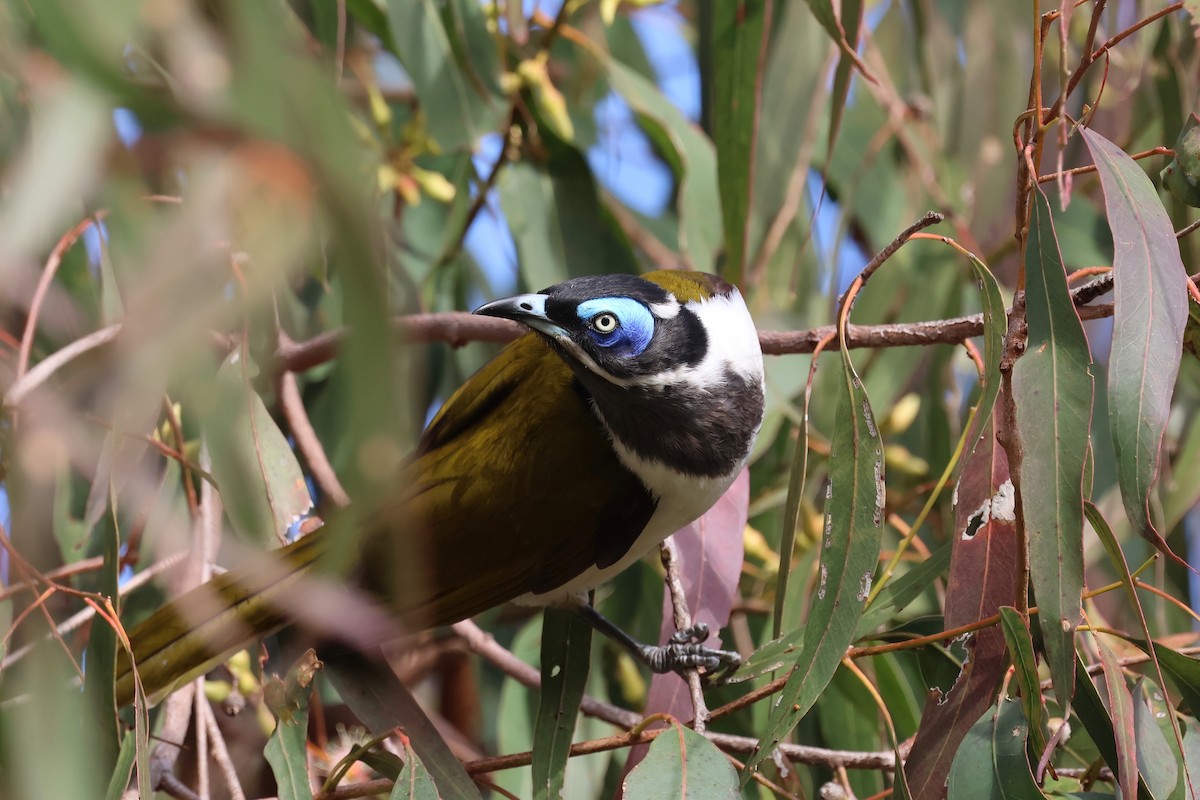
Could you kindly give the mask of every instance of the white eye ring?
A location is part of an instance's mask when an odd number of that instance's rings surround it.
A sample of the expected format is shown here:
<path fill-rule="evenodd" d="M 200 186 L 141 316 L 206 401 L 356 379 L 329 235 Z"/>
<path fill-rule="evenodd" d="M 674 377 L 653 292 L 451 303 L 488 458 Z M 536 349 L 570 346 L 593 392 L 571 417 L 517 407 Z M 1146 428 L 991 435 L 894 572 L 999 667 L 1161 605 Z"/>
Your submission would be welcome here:
<path fill-rule="evenodd" d="M 596 331 L 606 334 L 615 330 L 618 326 L 619 322 L 616 316 L 610 312 L 602 312 L 591 319 L 590 324 Z"/>

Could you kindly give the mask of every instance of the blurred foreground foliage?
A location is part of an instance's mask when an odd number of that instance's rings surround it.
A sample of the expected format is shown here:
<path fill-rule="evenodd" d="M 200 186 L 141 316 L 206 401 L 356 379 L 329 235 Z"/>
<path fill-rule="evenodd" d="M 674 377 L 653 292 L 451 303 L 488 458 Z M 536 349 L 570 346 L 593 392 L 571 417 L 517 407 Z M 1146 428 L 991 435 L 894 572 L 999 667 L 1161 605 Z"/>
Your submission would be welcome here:
<path fill-rule="evenodd" d="M 1181 556 L 1200 551 L 1200 313 L 1183 276 L 1200 270 L 1200 235 L 1172 235 L 1195 221 L 1183 135 L 1200 89 L 1194 3 L 911 0 L 503 3 L 468 0 L 8 0 L 0 9 L 0 378 L 4 391 L 3 716 L 3 792 L 13 797 L 231 796 L 459 796 L 434 778 L 464 761 L 491 796 L 549 796 L 545 776 L 569 798 L 694 796 L 817 796 L 830 781 L 856 796 L 1064 796 L 1195 797 L 1200 786 L 1200 670 L 1189 571 L 1168 557 L 1149 562 L 1161 537 Z M 295 673 L 274 644 L 265 677 L 254 652 L 148 713 L 112 709 L 113 656 L 126 627 L 248 546 L 273 547 L 311 506 L 312 436 L 357 504 L 383 493 L 431 409 L 497 350 L 442 316 L 416 336 L 396 336 L 396 317 L 452 311 L 575 275 L 678 267 L 720 272 L 739 284 L 764 332 L 834 325 L 840 296 L 863 265 L 929 208 L 947 215 L 932 239 L 912 239 L 874 273 L 854 308 L 853 323 L 928 333 L 922 345 L 825 354 L 805 407 L 812 344 L 768 357 L 768 410 L 750 476 L 749 525 L 723 531 L 744 557 L 722 638 L 751 659 L 736 682 L 707 693 L 714 709 L 779 676 L 793 679 L 714 719 L 709 741 L 672 721 L 626 778 L 632 736 L 561 766 L 534 740 L 539 694 L 447 632 L 426 633 L 392 660 L 437 727 L 389 735 L 402 706 L 370 680 L 334 689 L 309 660 Z M 645 640 L 658 638 L 663 588 L 657 564 L 640 564 L 599 593 L 605 613 Z M 676 712 L 625 656 L 596 641 L 586 696 L 625 709 Z M 512 655 L 536 665 L 542 617 L 500 608 L 478 621 Z M 1115 267 L 1115 306 L 1075 310 L 1066 291 L 1095 282 L 1085 302 L 1113 289 L 1101 267 Z M 481 758 L 533 749 L 534 766 L 489 773 Z M 610 721 L 580 716 L 575 742 L 619 734 Z M 440 734 L 457 760 L 426 765 L 416 751 Z M 971 335 L 919 324 L 983 312 Z M 374 693 L 375 721 L 341 704 L 357 689 Z M 747 783 L 713 745 L 755 764 L 761 777 Z M 1152 186 L 1180 137 L 1168 193 Z M 907 788 L 892 763 L 896 743 L 907 757 Z"/>

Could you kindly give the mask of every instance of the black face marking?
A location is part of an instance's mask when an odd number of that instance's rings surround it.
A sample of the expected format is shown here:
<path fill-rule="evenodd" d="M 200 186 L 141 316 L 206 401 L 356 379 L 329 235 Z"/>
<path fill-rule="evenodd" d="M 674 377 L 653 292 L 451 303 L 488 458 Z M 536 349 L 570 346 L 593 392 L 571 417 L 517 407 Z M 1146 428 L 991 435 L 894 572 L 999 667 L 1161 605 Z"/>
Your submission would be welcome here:
<path fill-rule="evenodd" d="M 686 384 L 656 388 L 634 387 L 626 390 L 599 379 L 587 381 L 597 409 L 615 438 L 641 458 L 661 462 L 678 471 L 696 476 L 713 477 L 726 475 L 745 459 L 762 418 L 765 401 L 762 383 L 748 381 L 738 373 L 730 372 L 725 375 L 725 386 L 716 392 Z"/>

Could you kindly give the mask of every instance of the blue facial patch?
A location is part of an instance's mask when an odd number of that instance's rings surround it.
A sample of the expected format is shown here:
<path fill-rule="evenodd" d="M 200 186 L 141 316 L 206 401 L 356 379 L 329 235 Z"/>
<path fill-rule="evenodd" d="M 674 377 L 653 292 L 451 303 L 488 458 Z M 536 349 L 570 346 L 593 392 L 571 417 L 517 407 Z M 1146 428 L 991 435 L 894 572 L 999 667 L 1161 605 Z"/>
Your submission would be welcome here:
<path fill-rule="evenodd" d="M 581 321 L 585 323 L 606 312 L 615 316 L 620 324 L 610 333 L 602 333 L 591 328 L 588 329 L 594 341 L 601 346 L 631 356 L 640 355 L 649 344 L 653 336 L 655 324 L 654 317 L 645 305 L 638 301 L 627 297 L 610 297 L 586 301 L 580 304 L 576 310 Z"/>

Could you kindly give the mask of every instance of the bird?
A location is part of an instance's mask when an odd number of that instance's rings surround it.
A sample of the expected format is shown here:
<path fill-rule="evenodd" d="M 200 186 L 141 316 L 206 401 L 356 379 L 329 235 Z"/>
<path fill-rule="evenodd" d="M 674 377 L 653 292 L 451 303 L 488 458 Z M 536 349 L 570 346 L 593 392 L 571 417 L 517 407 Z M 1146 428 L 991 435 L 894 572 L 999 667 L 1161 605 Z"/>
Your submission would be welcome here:
<path fill-rule="evenodd" d="M 447 625 L 508 602 L 570 607 L 657 672 L 736 666 L 737 654 L 703 647 L 704 625 L 680 632 L 664 645 L 645 645 L 631 638 L 592 607 L 588 594 L 712 507 L 748 463 L 765 406 L 763 358 L 753 320 L 737 288 L 710 273 L 664 270 L 637 276 L 625 274 L 574 277 L 543 290 L 488 302 L 474 313 L 513 320 L 530 328 L 462 384 L 433 417 L 396 479 L 396 492 L 357 517 L 338 517 L 276 553 L 279 557 L 232 570 L 155 611 L 130 632 L 130 650 L 142 687 L 152 700 L 215 667 L 253 640 L 286 627 L 298 580 L 317 571 L 323 558 L 338 559 L 338 525 L 359 525 L 349 578 L 409 631 Z M 124 703 L 133 700 L 134 679 L 129 657 L 121 653 L 115 693 Z"/>

